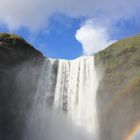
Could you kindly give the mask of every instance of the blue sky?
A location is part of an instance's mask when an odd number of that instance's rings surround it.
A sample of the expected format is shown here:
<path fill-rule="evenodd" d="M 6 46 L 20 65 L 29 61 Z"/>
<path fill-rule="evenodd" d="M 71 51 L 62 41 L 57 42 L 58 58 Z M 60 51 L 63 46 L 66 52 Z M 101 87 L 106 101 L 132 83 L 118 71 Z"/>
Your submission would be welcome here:
<path fill-rule="evenodd" d="M 8 32 L 17 34 L 21 36 L 34 46 L 34 47 L 42 52 L 46 56 L 53 58 L 73 59 L 78 57 L 82 55 L 90 55 L 99 51 L 103 49 L 114 42 L 120 39 L 140 33 L 140 5 L 138 0 L 124 0 L 123 2 L 119 0 L 114 2 L 111 0 L 103 0 L 105 1 L 97 0 L 89 0 L 85 1 L 81 0 L 74 1 L 74 0 L 69 1 L 59 0 L 51 0 L 53 1 L 45 0 L 24 0 L 26 1 L 18 0 L 11 0 L 10 2 L 7 0 L 0 0 L 0 32 Z"/>

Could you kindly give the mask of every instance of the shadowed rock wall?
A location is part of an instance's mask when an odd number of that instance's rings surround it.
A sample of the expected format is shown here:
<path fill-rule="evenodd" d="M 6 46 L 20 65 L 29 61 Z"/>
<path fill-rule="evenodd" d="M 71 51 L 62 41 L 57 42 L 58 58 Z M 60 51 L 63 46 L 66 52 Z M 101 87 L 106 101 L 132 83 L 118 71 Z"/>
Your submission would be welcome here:
<path fill-rule="evenodd" d="M 4 34 L 0 34 L 0 140 L 21 140 L 23 135 L 24 135 L 24 129 L 26 126 L 26 120 L 28 116 L 28 111 L 30 111 L 32 100 L 38 84 L 39 74 L 39 72 L 41 68 L 41 64 L 43 61 L 43 57 L 41 53 L 36 50 L 24 40 L 16 35 L 12 35 L 3 33 Z"/>

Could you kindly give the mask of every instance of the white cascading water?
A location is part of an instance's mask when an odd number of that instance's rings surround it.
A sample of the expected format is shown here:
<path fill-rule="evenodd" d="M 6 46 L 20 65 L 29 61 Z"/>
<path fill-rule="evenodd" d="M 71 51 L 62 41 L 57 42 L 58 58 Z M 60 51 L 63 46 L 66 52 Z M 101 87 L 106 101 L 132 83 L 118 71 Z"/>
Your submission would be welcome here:
<path fill-rule="evenodd" d="M 58 67 L 57 79 L 55 93 L 55 98 L 54 102 L 55 106 L 58 110 L 66 110 L 67 112 L 67 116 L 70 117 L 73 122 L 77 125 L 83 128 L 92 133 L 96 133 L 97 127 L 96 105 L 96 92 L 98 83 L 97 80 L 96 73 L 94 65 L 94 58 L 93 56 L 89 56 L 87 57 L 81 57 L 77 59 L 69 61 L 67 60 L 59 60 Z"/>
<path fill-rule="evenodd" d="M 81 57 L 74 60 L 61 60 L 49 59 L 47 57 L 43 64 L 40 78 L 39 83 L 36 94 L 34 98 L 33 108 L 29 117 L 28 130 L 29 131 L 24 138 L 24 140 L 40 140 L 38 139 L 45 140 L 79 140 L 83 139 L 78 137 L 74 138 L 67 134 L 68 132 L 65 130 L 59 130 L 62 129 L 67 129 L 66 127 L 62 127 L 63 119 L 57 121 L 57 114 L 65 114 L 60 116 L 64 116 L 65 121 L 69 121 L 73 123 L 77 127 L 89 133 L 95 137 L 89 140 L 97 140 L 98 123 L 97 119 L 96 102 L 96 92 L 98 85 L 98 79 L 97 79 L 93 56 L 88 56 L 86 57 Z M 53 135 L 49 136 L 51 132 L 49 131 L 53 131 Z M 61 133 L 65 133 L 66 136 L 63 137 Z M 54 135 L 57 135 L 55 139 Z M 72 138 L 66 138 L 70 136 Z"/>

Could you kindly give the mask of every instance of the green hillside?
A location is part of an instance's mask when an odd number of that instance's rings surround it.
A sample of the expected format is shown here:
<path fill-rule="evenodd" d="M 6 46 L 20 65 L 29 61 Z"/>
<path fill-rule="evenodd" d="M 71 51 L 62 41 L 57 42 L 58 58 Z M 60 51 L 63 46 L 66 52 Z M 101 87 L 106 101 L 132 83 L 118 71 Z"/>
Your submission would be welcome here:
<path fill-rule="evenodd" d="M 116 140 L 124 140 L 127 136 L 130 131 L 130 130 L 134 128 L 136 124 L 140 122 L 140 35 L 124 39 L 115 43 L 104 50 L 96 54 L 95 55 L 95 62 L 97 67 L 103 69 L 102 74 L 103 72 L 103 76 L 100 82 L 98 91 L 97 100 L 98 101 L 99 117 L 101 122 L 100 127 L 101 125 L 101 139 Z"/>

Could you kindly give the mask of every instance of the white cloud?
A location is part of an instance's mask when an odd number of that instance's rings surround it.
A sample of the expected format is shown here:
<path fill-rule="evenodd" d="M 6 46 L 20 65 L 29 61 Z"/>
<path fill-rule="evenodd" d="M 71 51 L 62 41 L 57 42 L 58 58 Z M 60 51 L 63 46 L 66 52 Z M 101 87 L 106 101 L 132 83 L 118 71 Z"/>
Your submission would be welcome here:
<path fill-rule="evenodd" d="M 67 0 L 69 1 L 63 0 L 9 0 L 0 0 L 0 22 L 5 22 L 11 29 L 15 29 L 19 27 L 23 26 L 27 27 L 31 29 L 35 29 L 39 28 L 43 26 L 51 15 L 56 12 L 60 12 L 67 15 L 75 17 L 84 16 L 86 16 L 90 18 L 97 18 L 97 19 L 102 21 L 102 22 L 106 21 L 110 21 L 113 22 L 121 18 L 126 19 L 134 17 L 138 17 L 137 16 L 140 11 L 140 4 L 139 0 L 87 0 Z"/>
<path fill-rule="evenodd" d="M 78 29 L 75 35 L 75 37 L 77 40 L 78 41 L 82 44 L 83 52 L 84 55 L 90 55 L 95 53 L 105 48 L 115 42 L 115 40 L 110 40 L 110 34 L 108 33 L 106 28 L 102 27 L 99 26 L 94 24 L 93 21 L 89 20 L 91 21 L 85 21 L 87 22 L 83 25 L 82 25 L 80 29 Z"/>

